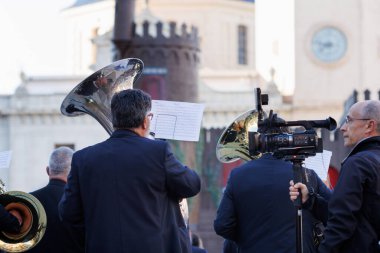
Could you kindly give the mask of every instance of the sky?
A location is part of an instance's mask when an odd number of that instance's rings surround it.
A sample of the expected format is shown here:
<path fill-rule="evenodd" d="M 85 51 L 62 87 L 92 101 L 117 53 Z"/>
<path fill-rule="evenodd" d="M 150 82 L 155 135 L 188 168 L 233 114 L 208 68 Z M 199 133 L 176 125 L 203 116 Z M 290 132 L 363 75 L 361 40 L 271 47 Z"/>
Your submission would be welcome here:
<path fill-rule="evenodd" d="M 76 0 L 0 0 L 0 29 L 1 33 L 0 42 L 0 95 L 13 93 L 15 89 L 20 83 L 20 72 L 22 71 L 28 76 L 68 74 L 64 67 L 64 63 L 59 60 L 63 58 L 64 51 L 59 49 L 64 48 L 63 39 L 63 19 L 60 13 L 63 9 L 73 4 Z"/>

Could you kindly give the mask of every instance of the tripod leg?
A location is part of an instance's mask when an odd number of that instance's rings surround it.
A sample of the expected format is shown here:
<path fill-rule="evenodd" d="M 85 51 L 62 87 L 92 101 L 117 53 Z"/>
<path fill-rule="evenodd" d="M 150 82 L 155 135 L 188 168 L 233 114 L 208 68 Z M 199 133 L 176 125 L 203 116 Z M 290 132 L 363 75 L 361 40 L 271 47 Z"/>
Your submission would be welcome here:
<path fill-rule="evenodd" d="M 302 208 L 297 208 L 296 213 L 296 253 L 303 253 L 303 239 L 302 222 Z"/>
<path fill-rule="evenodd" d="M 303 253 L 303 241 L 302 220 L 302 197 L 300 189 L 298 198 L 294 201 L 294 204 L 296 208 L 296 253 Z M 294 183 L 302 182 L 302 162 L 298 162 L 294 161 L 293 162 Z"/>

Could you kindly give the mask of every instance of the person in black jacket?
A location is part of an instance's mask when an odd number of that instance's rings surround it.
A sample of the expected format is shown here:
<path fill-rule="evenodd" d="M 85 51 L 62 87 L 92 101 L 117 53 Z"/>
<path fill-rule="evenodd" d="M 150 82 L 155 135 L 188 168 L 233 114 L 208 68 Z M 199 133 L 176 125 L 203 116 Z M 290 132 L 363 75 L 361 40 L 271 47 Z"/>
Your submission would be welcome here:
<path fill-rule="evenodd" d="M 40 201 L 44 208 L 47 216 L 47 227 L 44 235 L 40 242 L 35 247 L 27 252 L 36 253 L 42 252 L 45 253 L 79 253 L 84 252 L 84 229 L 80 226 L 73 228 L 69 227 L 60 221 L 58 213 L 58 204 L 62 196 L 67 181 L 67 177 L 71 167 L 71 162 L 74 151 L 67 147 L 62 146 L 54 150 L 50 155 L 49 164 L 46 169 L 47 174 L 49 178 L 49 183 L 44 187 L 31 193 L 34 196 Z"/>
<path fill-rule="evenodd" d="M 293 177 L 293 168 L 292 163 L 276 158 L 271 153 L 265 153 L 261 158 L 250 161 L 232 170 L 230 175 L 220 204 L 217 211 L 217 215 L 214 224 L 214 229 L 217 234 L 225 238 L 225 252 L 227 251 L 227 247 L 241 253 L 262 252 L 271 252 L 292 253 L 296 252 L 296 209 L 293 204 L 289 199 L 286 189 L 288 189 L 289 182 Z M 313 227 L 314 217 L 310 211 L 303 212 L 304 252 L 309 253 L 316 252 L 313 242 Z M 310 183 L 316 191 L 327 198 L 330 196 L 330 191 L 313 170 L 306 170 Z M 232 245 L 234 241 L 236 245 Z"/>
<path fill-rule="evenodd" d="M 84 221 L 86 236 L 86 253 L 136 253 L 140 252 L 149 253 L 187 253 L 191 251 L 190 239 L 185 224 L 184 219 L 179 217 L 179 200 L 183 198 L 189 198 L 199 193 L 201 184 L 197 173 L 177 160 L 171 150 L 168 142 L 148 138 L 150 125 L 153 115 L 151 111 L 152 104 L 150 95 L 138 89 L 127 89 L 114 94 L 111 103 L 112 122 L 115 130 L 107 140 L 75 152 L 72 162 L 72 167 L 64 193 L 59 205 L 60 218 L 68 224 L 73 225 Z"/>
<path fill-rule="evenodd" d="M 292 201 L 298 196 L 298 189 L 302 190 L 302 201 L 318 215 L 323 218 L 328 217 L 327 224 L 324 234 L 325 238 L 322 242 L 319 248 L 320 253 L 336 252 L 353 253 L 365 252 L 368 253 L 376 253 L 380 252 L 379 246 L 380 232 L 380 112 L 380 101 L 370 100 L 356 103 L 350 109 L 344 123 L 340 129 L 342 131 L 344 139 L 344 145 L 348 147 L 353 147 L 347 158 L 343 160 L 339 179 L 329 202 L 316 194 L 309 194 L 308 188 L 304 185 L 299 183 L 294 186 L 291 184 L 289 189 Z"/>

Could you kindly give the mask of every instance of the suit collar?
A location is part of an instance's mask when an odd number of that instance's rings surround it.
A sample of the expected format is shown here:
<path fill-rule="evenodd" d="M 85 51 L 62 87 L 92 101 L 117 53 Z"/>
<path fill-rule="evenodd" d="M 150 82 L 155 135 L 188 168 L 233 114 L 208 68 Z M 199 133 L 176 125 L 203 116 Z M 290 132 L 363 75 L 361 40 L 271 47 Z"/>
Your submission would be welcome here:
<path fill-rule="evenodd" d="M 112 133 L 111 138 L 119 138 L 128 137 L 139 136 L 138 134 L 131 130 L 127 129 L 120 129 L 116 130 Z"/>
<path fill-rule="evenodd" d="M 350 153 L 347 156 L 341 163 L 342 165 L 347 159 L 347 158 L 359 152 L 366 150 L 374 149 L 378 149 L 380 144 L 380 136 L 371 136 L 373 137 L 369 137 L 362 140 L 354 146 Z"/>
<path fill-rule="evenodd" d="M 49 185 L 55 185 L 64 186 L 66 183 L 63 181 L 59 179 L 50 179 L 49 181 Z"/>

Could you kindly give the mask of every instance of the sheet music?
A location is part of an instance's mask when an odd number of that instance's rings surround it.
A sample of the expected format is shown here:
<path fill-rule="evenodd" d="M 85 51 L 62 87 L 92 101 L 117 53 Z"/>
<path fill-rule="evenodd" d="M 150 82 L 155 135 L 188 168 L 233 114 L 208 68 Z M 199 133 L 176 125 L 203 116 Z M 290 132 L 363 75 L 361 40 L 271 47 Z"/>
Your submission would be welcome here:
<path fill-rule="evenodd" d="M 328 170 L 330 163 L 332 152 L 327 150 L 323 150 L 323 153 L 317 153 L 316 156 L 312 156 L 305 159 L 305 167 L 309 169 L 313 169 L 322 180 L 327 180 Z"/>
<path fill-rule="evenodd" d="M 0 169 L 8 169 L 10 165 L 11 158 L 12 152 L 10 151 L 4 151 L 0 152 Z"/>
<path fill-rule="evenodd" d="M 152 113 L 154 114 L 152 122 L 151 121 L 150 131 L 155 132 L 155 138 L 180 140 L 185 141 L 198 141 L 199 137 L 204 108 L 203 104 L 192 103 L 172 101 L 152 100 Z"/>

